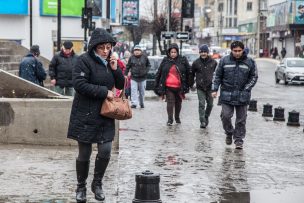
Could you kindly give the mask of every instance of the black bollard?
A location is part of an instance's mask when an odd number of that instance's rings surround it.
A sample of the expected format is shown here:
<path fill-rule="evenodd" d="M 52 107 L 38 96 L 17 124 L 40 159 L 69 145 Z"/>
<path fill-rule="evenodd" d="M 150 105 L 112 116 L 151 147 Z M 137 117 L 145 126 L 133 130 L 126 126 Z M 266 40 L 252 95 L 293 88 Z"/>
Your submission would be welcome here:
<path fill-rule="evenodd" d="M 276 121 L 285 121 L 284 110 L 284 108 L 280 107 L 276 108 L 274 110 L 274 116 L 273 120 Z"/>
<path fill-rule="evenodd" d="M 298 112 L 294 110 L 290 112 L 289 111 L 289 115 L 287 125 L 290 126 L 300 126 L 299 119 L 299 112 Z"/>
<path fill-rule="evenodd" d="M 272 110 L 272 105 L 271 105 L 267 103 L 268 104 L 263 105 L 263 112 L 262 116 L 265 117 L 273 117 Z"/>
<path fill-rule="evenodd" d="M 248 111 L 252 111 L 257 112 L 257 101 L 255 100 L 250 100 L 249 105 Z"/>
<path fill-rule="evenodd" d="M 135 197 L 132 202 L 133 203 L 163 203 L 160 199 L 160 195 L 159 186 L 160 178 L 159 174 L 155 174 L 152 172 L 148 170 L 145 171 L 141 173 L 137 174 L 136 175 L 136 186 Z"/>

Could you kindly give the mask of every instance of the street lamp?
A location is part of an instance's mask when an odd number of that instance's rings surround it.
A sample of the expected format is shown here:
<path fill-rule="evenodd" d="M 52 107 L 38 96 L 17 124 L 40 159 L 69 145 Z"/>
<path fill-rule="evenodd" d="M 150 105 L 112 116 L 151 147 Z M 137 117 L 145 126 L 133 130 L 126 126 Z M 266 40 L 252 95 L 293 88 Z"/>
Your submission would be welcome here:
<path fill-rule="evenodd" d="M 209 27 L 210 17 L 209 18 L 209 13 L 213 12 L 211 11 L 213 10 L 209 7 L 211 6 L 204 6 L 206 7 L 202 7 L 204 8 L 202 9 L 206 24 L 205 27 Z"/>

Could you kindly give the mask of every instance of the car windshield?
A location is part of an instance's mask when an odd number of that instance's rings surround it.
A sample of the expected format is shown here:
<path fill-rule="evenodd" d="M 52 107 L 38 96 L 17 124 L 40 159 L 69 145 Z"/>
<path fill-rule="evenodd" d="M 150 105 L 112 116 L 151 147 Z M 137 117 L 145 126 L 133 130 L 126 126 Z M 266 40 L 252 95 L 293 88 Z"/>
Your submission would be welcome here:
<path fill-rule="evenodd" d="M 149 58 L 149 63 L 150 61 L 151 66 L 150 70 L 152 71 L 153 70 L 157 70 L 160 65 L 160 64 L 162 60 L 162 58 Z"/>
<path fill-rule="evenodd" d="M 199 54 L 188 54 L 186 55 L 185 55 L 189 62 L 192 62 L 196 60 L 199 56 Z"/>
<path fill-rule="evenodd" d="M 303 67 L 304 69 L 304 60 L 297 59 L 295 60 L 287 60 L 287 66 L 290 67 Z"/>

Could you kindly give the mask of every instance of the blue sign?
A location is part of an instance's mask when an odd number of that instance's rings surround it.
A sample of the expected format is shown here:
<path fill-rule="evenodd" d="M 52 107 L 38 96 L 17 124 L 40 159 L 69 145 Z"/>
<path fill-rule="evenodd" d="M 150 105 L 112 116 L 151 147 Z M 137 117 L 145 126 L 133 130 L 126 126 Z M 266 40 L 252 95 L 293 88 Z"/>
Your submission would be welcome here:
<path fill-rule="evenodd" d="M 114 23 L 116 20 L 116 0 L 111 0 L 111 4 L 110 9 L 111 7 L 110 18 L 112 23 Z"/>
<path fill-rule="evenodd" d="M 230 35 L 232 36 L 224 36 L 224 40 L 227 41 L 240 41 L 241 40 L 241 36 L 236 36 Z"/>
<path fill-rule="evenodd" d="M 28 0 L 0 0 L 0 14 L 9 15 L 28 15 Z"/>

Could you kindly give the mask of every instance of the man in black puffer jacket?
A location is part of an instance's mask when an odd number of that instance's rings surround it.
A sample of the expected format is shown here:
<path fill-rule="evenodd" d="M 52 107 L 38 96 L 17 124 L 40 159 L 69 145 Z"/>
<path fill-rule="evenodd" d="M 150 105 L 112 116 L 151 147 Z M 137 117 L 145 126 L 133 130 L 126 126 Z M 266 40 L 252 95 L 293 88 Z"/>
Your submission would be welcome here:
<path fill-rule="evenodd" d="M 195 77 L 196 79 L 196 83 L 197 91 L 199 102 L 199 111 L 200 127 L 205 129 L 209 122 L 209 116 L 210 116 L 213 105 L 213 98 L 211 95 L 211 90 L 213 74 L 216 68 L 217 64 L 217 62 L 209 56 L 208 57 L 209 51 L 209 47 L 205 44 L 200 47 L 199 53 L 200 51 L 200 57 L 196 60 L 194 61 L 192 65 L 191 78 L 191 86 L 193 86 L 194 80 Z M 207 103 L 206 110 L 205 107 L 205 103 Z"/>
<path fill-rule="evenodd" d="M 76 65 L 78 56 L 74 53 L 73 48 L 73 43 L 70 41 L 65 41 L 62 48 L 60 52 L 55 55 L 54 56 L 51 61 L 49 67 L 49 73 L 51 80 L 51 85 L 55 86 L 55 91 L 63 95 L 72 96 L 74 95 L 74 91 L 72 81 L 72 72 L 73 66 L 75 66 Z"/>
<path fill-rule="evenodd" d="M 217 95 L 217 91 L 221 85 L 220 99 L 220 103 L 222 104 L 222 111 L 221 116 L 223 127 L 227 136 L 226 137 L 226 144 L 232 144 L 232 135 L 237 149 L 243 149 L 243 140 L 245 137 L 246 129 L 247 107 L 249 103 L 252 89 L 255 85 L 257 81 L 258 77 L 258 73 L 255 61 L 247 56 L 244 52 L 244 45 L 241 41 L 236 41 L 231 44 L 231 54 L 221 59 L 218 67 L 216 70 L 213 81 L 212 90 L 212 96 L 215 98 Z M 236 113 L 235 130 L 233 127 L 231 121 L 235 108 Z"/>

